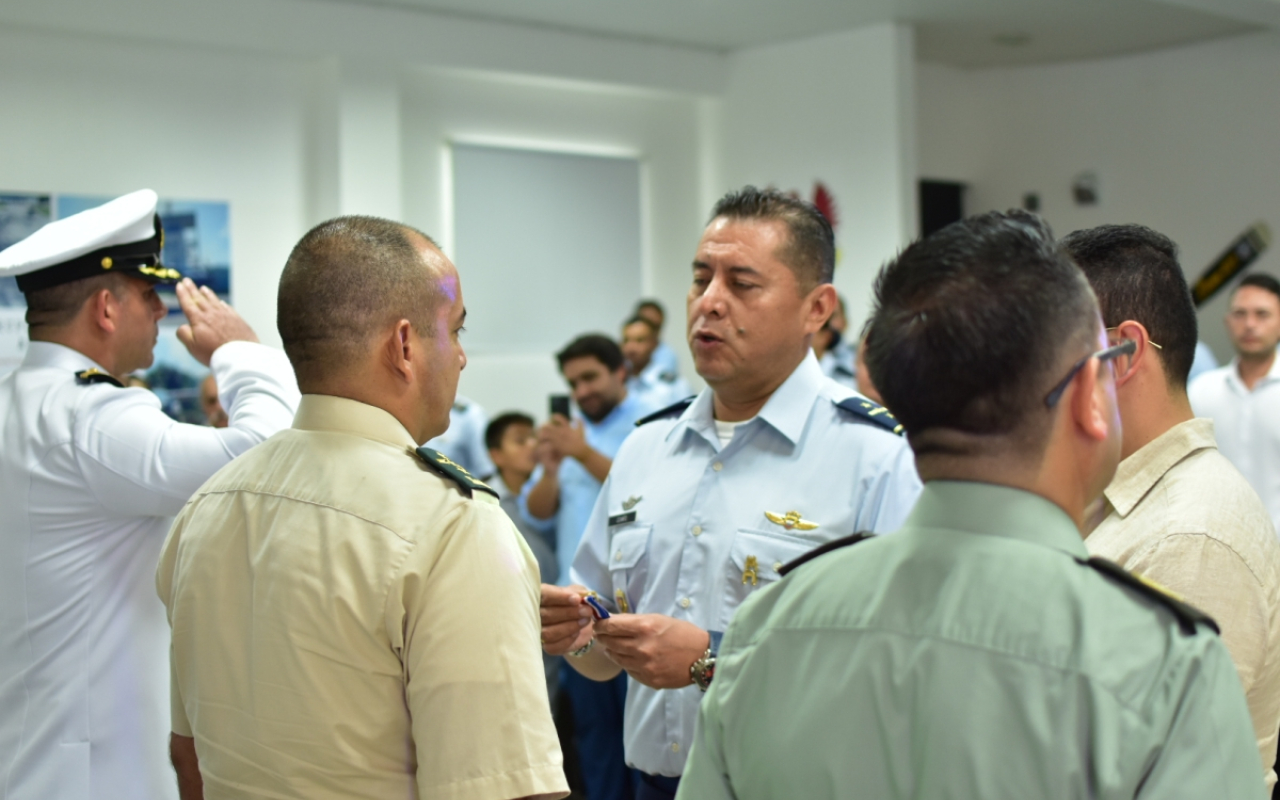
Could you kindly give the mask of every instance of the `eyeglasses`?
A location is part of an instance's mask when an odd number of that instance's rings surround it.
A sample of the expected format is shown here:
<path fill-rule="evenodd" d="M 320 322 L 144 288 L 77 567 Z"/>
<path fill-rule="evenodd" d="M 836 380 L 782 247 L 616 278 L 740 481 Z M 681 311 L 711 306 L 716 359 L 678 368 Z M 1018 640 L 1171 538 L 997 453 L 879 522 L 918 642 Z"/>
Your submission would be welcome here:
<path fill-rule="evenodd" d="M 1112 360 L 1123 355 L 1132 355 L 1136 350 L 1136 341 L 1127 339 L 1121 343 L 1089 355 L 1077 362 L 1061 382 L 1056 385 L 1045 398 L 1046 407 L 1052 408 L 1056 405 L 1067 388 L 1076 375 L 1091 359 L 1096 358 L 1101 362 Z"/>
<path fill-rule="evenodd" d="M 1148 338 L 1147 342 L 1158 350 L 1162 350 L 1164 348 L 1162 346 L 1149 339 Z M 1118 330 L 1118 327 L 1110 327 L 1105 329 L 1108 332 L 1113 332 Z"/>

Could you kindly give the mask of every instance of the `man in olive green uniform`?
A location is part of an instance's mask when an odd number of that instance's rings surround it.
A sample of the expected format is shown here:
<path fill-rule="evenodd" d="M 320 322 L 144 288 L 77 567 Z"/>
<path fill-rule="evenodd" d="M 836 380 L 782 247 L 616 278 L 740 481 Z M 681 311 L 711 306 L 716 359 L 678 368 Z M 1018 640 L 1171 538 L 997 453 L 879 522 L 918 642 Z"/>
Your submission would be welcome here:
<path fill-rule="evenodd" d="M 1119 460 L 1120 432 L 1111 360 L 1132 343 L 1109 349 L 1092 291 L 1037 218 L 1015 211 L 967 219 L 912 245 L 880 274 L 867 358 L 872 378 L 907 432 L 925 489 L 902 529 L 885 537 L 852 537 L 787 565 L 788 576 L 743 604 L 724 637 L 678 797 L 687 799 L 824 798 L 1263 798 L 1264 792 L 1247 707 L 1232 663 L 1209 618 L 1108 563 L 1090 560 L 1079 532 L 1088 506 L 1108 484 Z"/>

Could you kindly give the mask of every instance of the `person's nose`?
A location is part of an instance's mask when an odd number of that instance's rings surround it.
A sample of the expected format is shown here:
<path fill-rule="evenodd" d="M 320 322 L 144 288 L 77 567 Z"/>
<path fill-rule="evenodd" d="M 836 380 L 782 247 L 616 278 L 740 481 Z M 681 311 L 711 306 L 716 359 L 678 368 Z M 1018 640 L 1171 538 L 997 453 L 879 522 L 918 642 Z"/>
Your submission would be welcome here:
<path fill-rule="evenodd" d="M 163 300 L 157 295 L 153 295 L 152 300 L 153 316 L 155 321 L 157 322 L 163 319 L 167 314 L 168 310 Z"/>
<path fill-rule="evenodd" d="M 708 284 L 702 294 L 697 297 L 694 303 L 694 316 L 702 316 L 712 318 L 724 317 L 727 309 L 728 288 L 721 277 L 716 276 Z"/>

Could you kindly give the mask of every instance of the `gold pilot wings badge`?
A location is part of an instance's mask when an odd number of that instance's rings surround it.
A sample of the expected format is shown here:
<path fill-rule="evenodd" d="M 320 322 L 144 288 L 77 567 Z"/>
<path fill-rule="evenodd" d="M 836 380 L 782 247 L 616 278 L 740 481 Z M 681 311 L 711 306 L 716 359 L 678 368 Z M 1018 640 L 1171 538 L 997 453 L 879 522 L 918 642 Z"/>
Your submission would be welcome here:
<path fill-rule="evenodd" d="M 818 528 L 819 524 L 802 518 L 800 512 L 796 511 L 789 511 L 784 514 L 780 514 L 766 510 L 764 514 L 769 521 L 783 527 L 787 530 L 793 530 L 810 531 Z"/>

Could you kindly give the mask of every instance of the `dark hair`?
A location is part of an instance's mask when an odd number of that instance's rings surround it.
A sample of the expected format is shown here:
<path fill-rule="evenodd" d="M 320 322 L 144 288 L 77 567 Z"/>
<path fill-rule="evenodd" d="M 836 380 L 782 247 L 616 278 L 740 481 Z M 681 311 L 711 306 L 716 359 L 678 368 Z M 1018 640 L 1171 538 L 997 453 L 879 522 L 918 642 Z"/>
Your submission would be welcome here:
<path fill-rule="evenodd" d="M 778 220 L 785 224 L 789 233 L 789 240 L 776 256 L 793 271 L 802 290 L 806 292 L 819 284 L 830 283 L 833 277 L 835 261 L 835 247 L 833 230 L 828 220 L 813 204 L 771 188 L 763 190 L 748 185 L 739 191 L 727 194 L 715 206 L 711 218 Z"/>
<path fill-rule="evenodd" d="M 434 244 L 428 236 L 414 229 L 392 221 L 374 217 L 346 216 L 323 222 L 304 235 L 291 252 L 280 279 L 277 307 L 277 325 L 285 350 L 300 381 L 309 381 L 346 368 L 365 357 L 369 341 L 384 325 L 399 319 L 408 319 L 422 336 L 434 335 L 432 317 L 440 301 L 431 269 L 427 267 L 410 237 L 415 234 Z"/>
<path fill-rule="evenodd" d="M 1143 225 L 1106 225 L 1074 232 L 1063 238 L 1059 244 L 1083 271 L 1094 289 L 1105 326 L 1114 327 L 1127 320 L 1134 320 L 1145 326 L 1153 342 L 1160 345 L 1159 353 L 1170 386 L 1185 387 L 1194 357 L 1198 336 L 1197 319 L 1191 293 L 1177 258 L 1177 245 L 1167 237 Z"/>
<path fill-rule="evenodd" d="M 624 322 L 622 327 L 625 331 L 625 328 L 635 324 L 643 324 L 654 334 L 655 338 L 659 332 L 657 326 L 650 320 L 637 315 L 630 318 Z"/>
<path fill-rule="evenodd" d="M 575 339 L 556 355 L 559 366 L 562 372 L 568 361 L 585 357 L 593 357 L 600 361 L 609 371 L 613 372 L 624 367 L 625 359 L 619 346 L 613 339 L 601 334 L 586 334 Z"/>
<path fill-rule="evenodd" d="M 633 315 L 637 315 L 643 308 L 651 308 L 657 311 L 663 317 L 664 321 L 666 315 L 664 307 L 656 299 L 647 298 L 637 302 Z"/>
<path fill-rule="evenodd" d="M 487 449 L 492 450 L 501 449 L 503 437 L 509 428 L 518 424 L 534 428 L 534 420 L 529 416 L 521 412 L 505 412 L 494 418 L 489 424 L 486 429 L 484 438 Z"/>
<path fill-rule="evenodd" d="M 92 276 L 24 293 L 27 306 L 24 319 L 30 328 L 53 327 L 62 327 L 72 322 L 80 312 L 87 300 L 103 289 L 108 290 L 118 298 L 123 298 L 129 276 L 119 273 Z"/>
<path fill-rule="evenodd" d="M 1251 286 L 1265 290 L 1275 295 L 1280 299 L 1280 281 L 1270 275 L 1263 273 L 1252 273 L 1245 277 L 1235 288 L 1233 292 L 1244 286 Z"/>
<path fill-rule="evenodd" d="M 1036 215 L 1014 210 L 1004 213 L 993 212 L 956 222 L 912 244 L 880 271 L 875 284 L 875 305 L 865 358 L 873 382 L 904 427 L 917 456 L 936 447 L 917 438 L 930 429 L 945 429 L 981 436 L 1018 436 L 1023 442 L 1041 444 L 1051 419 L 1042 400 L 1060 375 L 1063 349 L 1080 347 L 1096 334 L 1096 301 L 1082 273 L 1055 244 L 1048 226 Z"/>

